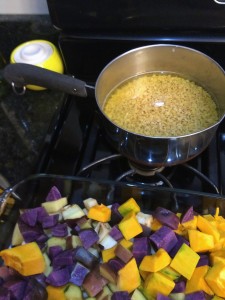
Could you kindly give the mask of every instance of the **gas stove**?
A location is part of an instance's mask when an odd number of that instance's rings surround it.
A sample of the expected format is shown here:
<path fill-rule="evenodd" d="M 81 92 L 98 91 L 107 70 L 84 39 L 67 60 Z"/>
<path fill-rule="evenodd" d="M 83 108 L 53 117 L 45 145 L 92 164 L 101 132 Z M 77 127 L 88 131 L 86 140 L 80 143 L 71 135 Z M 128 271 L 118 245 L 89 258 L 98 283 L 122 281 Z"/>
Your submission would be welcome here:
<path fill-rule="evenodd" d="M 59 40 L 59 46 L 66 68 L 66 72 L 84 81 L 88 84 L 95 85 L 96 80 L 101 71 L 108 63 L 119 55 L 129 50 L 142 46 L 156 44 L 170 44 L 187 46 L 200 51 L 210 56 L 225 69 L 225 6 L 223 1 L 204 0 L 199 2 L 193 1 L 170 1 L 170 7 L 165 8 L 165 1 L 160 0 L 157 6 L 153 1 L 145 1 L 141 8 L 138 1 L 120 2 L 122 10 L 114 11 L 107 10 L 99 7 L 93 0 L 85 11 L 82 1 L 77 1 L 76 10 L 73 1 L 67 1 L 67 5 L 57 0 L 49 0 L 48 5 L 53 24 L 60 29 Z M 42 150 L 36 172 L 51 174 L 55 174 L 84 177 L 114 181 L 119 181 L 146 186 L 179 188 L 194 191 L 201 191 L 211 193 L 225 194 L 225 172 L 223 166 L 225 162 L 225 121 L 221 122 L 216 134 L 209 146 L 198 156 L 184 164 L 169 167 L 159 170 L 144 170 L 131 166 L 125 157 L 119 154 L 108 142 L 100 124 L 99 111 L 95 99 L 91 97 L 83 98 L 65 95 L 65 100 L 59 113 L 52 122 Z"/>

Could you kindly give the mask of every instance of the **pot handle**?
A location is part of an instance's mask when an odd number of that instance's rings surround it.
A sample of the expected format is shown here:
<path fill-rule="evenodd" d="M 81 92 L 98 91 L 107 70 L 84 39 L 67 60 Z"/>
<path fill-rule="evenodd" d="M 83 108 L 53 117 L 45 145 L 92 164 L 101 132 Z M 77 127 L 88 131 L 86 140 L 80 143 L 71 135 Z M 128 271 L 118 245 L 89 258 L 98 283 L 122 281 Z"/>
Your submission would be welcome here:
<path fill-rule="evenodd" d="M 92 96 L 94 88 L 86 85 L 84 81 L 80 80 L 68 75 L 66 75 L 45 69 L 34 65 L 22 63 L 13 63 L 15 64 L 10 64 L 5 67 L 3 73 L 3 77 L 15 88 L 23 88 L 27 85 L 34 85 L 39 86 L 53 90 L 61 91 L 69 94 L 78 96 L 83 97 L 87 97 L 89 93 L 88 94 L 88 89 L 92 90 Z"/>

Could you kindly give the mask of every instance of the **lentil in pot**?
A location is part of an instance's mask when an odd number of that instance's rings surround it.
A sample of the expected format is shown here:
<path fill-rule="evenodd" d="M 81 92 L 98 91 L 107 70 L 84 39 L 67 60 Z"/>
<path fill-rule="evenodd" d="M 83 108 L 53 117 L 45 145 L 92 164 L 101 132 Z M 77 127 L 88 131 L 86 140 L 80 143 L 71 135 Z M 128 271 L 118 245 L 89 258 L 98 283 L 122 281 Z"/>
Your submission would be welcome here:
<path fill-rule="evenodd" d="M 202 87 L 194 82 L 176 75 L 168 74 L 144 74 L 130 79 L 118 86 L 108 97 L 104 106 L 103 110 L 110 120 L 120 127 L 128 131 L 146 136 L 161 137 L 169 137 L 186 135 L 200 131 L 214 125 L 218 120 L 217 107 L 210 94 Z"/>

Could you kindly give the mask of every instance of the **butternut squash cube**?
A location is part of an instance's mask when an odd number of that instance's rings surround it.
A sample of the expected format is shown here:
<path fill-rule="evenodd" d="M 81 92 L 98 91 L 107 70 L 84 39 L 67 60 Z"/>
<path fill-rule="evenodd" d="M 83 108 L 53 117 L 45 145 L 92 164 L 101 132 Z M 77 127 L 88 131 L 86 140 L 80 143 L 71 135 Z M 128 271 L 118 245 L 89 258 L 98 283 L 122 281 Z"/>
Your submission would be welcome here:
<path fill-rule="evenodd" d="M 166 296 L 168 296 L 171 292 L 173 289 L 175 285 L 174 281 L 170 279 L 164 275 L 159 272 L 154 272 L 156 273 L 150 273 L 147 277 L 144 282 L 144 293 L 148 298 L 148 299 L 152 297 L 155 299 L 157 295 L 157 293 L 160 293 Z"/>
<path fill-rule="evenodd" d="M 188 293 L 192 293 L 198 291 L 203 291 L 207 294 L 210 295 L 214 295 L 213 291 L 211 289 L 208 285 L 204 278 L 208 271 L 210 267 L 208 265 L 204 265 L 196 268 L 195 269 L 192 276 L 190 280 L 187 280 L 185 293 L 188 294 Z"/>
<path fill-rule="evenodd" d="M 197 228 L 202 232 L 213 236 L 214 240 L 215 243 L 219 241 L 220 237 L 220 234 L 218 230 L 212 223 L 202 216 L 200 215 L 198 215 L 197 218 Z"/>
<path fill-rule="evenodd" d="M 46 288 L 48 295 L 48 300 L 56 300 L 54 299 L 66 300 L 66 296 L 65 296 L 64 292 L 67 286 L 67 285 L 62 286 L 58 287 L 48 285 Z"/>
<path fill-rule="evenodd" d="M 4 261 L 5 265 L 15 269 L 17 271 L 21 274 L 25 276 L 28 276 L 37 274 L 41 273 L 45 271 L 45 260 L 43 255 L 39 247 L 36 242 L 33 242 L 25 244 L 16 247 L 3 250 L 0 253 L 0 255 Z"/>
<path fill-rule="evenodd" d="M 156 272 L 161 270 L 170 264 L 171 260 L 171 258 L 167 252 L 162 248 L 159 248 L 156 253 L 152 255 L 146 255 L 143 259 L 139 267 L 141 269 L 139 270 L 150 272 Z"/>
<path fill-rule="evenodd" d="M 135 214 L 135 212 L 131 211 L 125 215 L 118 225 L 119 228 L 123 235 L 126 240 L 129 240 L 134 237 L 141 233 L 143 230 L 141 225 L 139 224 Z"/>
<path fill-rule="evenodd" d="M 188 230 L 188 234 L 189 238 L 190 246 L 195 252 L 204 252 L 208 251 L 214 247 L 214 240 L 213 236 L 199 231 L 200 230 Z"/>
<path fill-rule="evenodd" d="M 218 251 L 211 252 L 209 256 L 211 265 L 213 265 L 218 262 L 223 262 L 225 265 L 225 249 L 220 249 L 222 250 L 216 250 Z"/>
<path fill-rule="evenodd" d="M 171 263 L 170 266 L 174 269 L 179 273 L 185 277 L 185 278 L 190 279 L 198 262 L 200 258 L 200 256 L 187 245 L 184 242 L 176 254 Z"/>
<path fill-rule="evenodd" d="M 225 232 L 221 232 L 220 234 L 220 238 L 218 242 L 215 243 L 214 248 L 209 251 L 214 252 L 216 251 L 225 249 Z"/>
<path fill-rule="evenodd" d="M 215 295 L 211 300 L 224 300 L 224 298 L 219 297 Z"/>
<path fill-rule="evenodd" d="M 192 220 L 184 222 L 181 224 L 183 228 L 188 229 L 196 229 L 197 227 L 197 216 L 194 216 Z"/>
<path fill-rule="evenodd" d="M 139 287 L 141 283 L 141 279 L 138 268 L 136 262 L 135 258 L 132 258 L 123 268 L 118 271 L 118 278 L 117 285 L 120 291 L 126 291 L 129 293 L 133 292 L 135 289 Z"/>
<path fill-rule="evenodd" d="M 225 264 L 220 262 L 218 263 L 217 263 L 210 268 L 205 276 L 205 279 L 211 289 L 214 293 L 215 294 L 220 297 L 225 298 Z"/>
<path fill-rule="evenodd" d="M 117 245 L 116 245 L 111 248 L 107 249 L 103 249 L 101 252 L 102 254 L 102 258 L 103 262 L 108 262 L 108 261 L 116 256 L 115 254 L 115 250 Z"/>
<path fill-rule="evenodd" d="M 119 241 L 119 244 L 123 246 L 125 248 L 130 250 L 133 245 L 133 242 L 125 239 L 123 239 Z"/>
<path fill-rule="evenodd" d="M 140 212 L 140 206 L 139 206 L 134 198 L 131 198 L 129 199 L 118 207 L 118 210 L 122 216 L 124 216 L 131 211 L 136 212 L 134 213 Z"/>
<path fill-rule="evenodd" d="M 94 220 L 101 222 L 106 222 L 110 221 L 111 217 L 111 209 L 105 205 L 103 204 L 98 204 L 96 205 L 91 207 L 88 212 L 87 217 Z"/>

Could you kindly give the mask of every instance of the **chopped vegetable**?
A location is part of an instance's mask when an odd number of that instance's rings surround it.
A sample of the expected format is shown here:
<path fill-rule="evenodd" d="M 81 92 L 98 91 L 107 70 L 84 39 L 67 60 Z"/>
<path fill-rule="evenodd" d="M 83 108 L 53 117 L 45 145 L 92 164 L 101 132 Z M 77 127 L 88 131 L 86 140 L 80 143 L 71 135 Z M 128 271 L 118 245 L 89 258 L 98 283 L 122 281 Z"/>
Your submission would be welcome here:
<path fill-rule="evenodd" d="M 82 286 L 84 280 L 86 276 L 90 271 L 88 268 L 81 264 L 82 263 L 77 262 L 74 267 L 71 273 L 70 282 L 78 286 Z"/>
<path fill-rule="evenodd" d="M 219 241 L 220 235 L 220 234 L 216 227 L 214 227 L 212 223 L 207 220 L 207 219 L 200 215 L 198 215 L 197 220 L 197 225 L 198 229 L 202 232 L 213 236 L 214 240 L 215 243 Z"/>
<path fill-rule="evenodd" d="M 186 285 L 186 289 L 185 291 L 187 294 L 199 291 L 202 291 L 209 295 L 213 295 L 214 294 L 211 289 L 208 285 L 205 279 L 205 275 L 206 275 L 210 267 L 206 265 L 204 266 L 203 266 L 195 268 L 195 269 L 191 278 L 187 281 Z"/>
<path fill-rule="evenodd" d="M 129 240 L 134 237 L 141 233 L 143 230 L 140 224 L 139 224 L 135 214 L 132 210 L 131 212 L 127 213 L 123 219 L 122 219 L 118 225 L 119 228 L 123 235 L 125 239 Z"/>
<path fill-rule="evenodd" d="M 67 198 L 63 198 L 55 186 L 50 191 L 41 207 L 29 209 L 22 211 L 14 230 L 13 237 L 14 247 L 0 252 L 6 266 L 0 267 L 0 299 L 18 300 L 22 299 L 27 300 L 33 299 L 48 300 L 102 300 L 119 299 L 142 300 L 160 300 L 173 299 L 177 300 L 196 299 L 210 299 L 214 300 L 225 299 L 225 218 L 219 215 L 219 209 L 212 215 L 198 215 L 191 206 L 184 212 L 175 213 L 162 207 L 158 207 L 152 214 L 141 212 L 138 203 L 132 197 L 122 204 L 114 203 L 109 206 L 99 204 L 96 199 L 88 198 L 83 202 L 84 208 L 76 204 L 67 204 Z"/>
<path fill-rule="evenodd" d="M 217 296 L 221 297 L 225 297 L 225 264 L 221 262 L 219 262 L 215 264 L 210 268 L 205 276 L 205 279 L 211 289 Z"/>
<path fill-rule="evenodd" d="M 118 271 L 118 283 L 117 281 L 118 287 L 121 291 L 122 290 L 128 291 L 130 293 L 140 286 L 141 282 L 141 280 L 138 268 L 136 262 L 136 261 L 133 257 L 123 268 Z"/>
<path fill-rule="evenodd" d="M 144 291 L 145 295 L 151 299 L 151 297 L 156 298 L 156 297 L 158 293 L 162 293 L 163 295 L 167 296 L 170 294 L 173 289 L 175 285 L 174 281 L 170 279 L 164 275 L 159 272 L 155 272 L 153 273 L 149 273 L 149 274 L 144 282 Z"/>
<path fill-rule="evenodd" d="M 55 200 L 44 202 L 42 203 L 42 207 L 46 208 L 45 209 L 48 213 L 52 213 L 59 212 L 60 208 L 61 209 L 68 204 L 67 199 L 68 198 L 65 197 Z"/>
<path fill-rule="evenodd" d="M 149 239 L 155 245 L 157 249 L 162 248 L 166 250 L 168 252 L 175 246 L 177 242 L 177 238 L 176 235 L 172 229 L 167 226 L 162 226 L 162 227 L 151 235 Z"/>
<path fill-rule="evenodd" d="M 181 215 L 180 219 L 180 223 L 184 223 L 190 221 L 194 219 L 194 213 L 193 206 L 191 206 Z"/>
<path fill-rule="evenodd" d="M 133 256 L 132 252 L 128 249 L 124 247 L 120 244 L 116 244 L 118 245 L 115 248 L 115 255 L 119 258 L 125 263 L 127 263 Z"/>
<path fill-rule="evenodd" d="M 25 276 L 28 276 L 38 274 L 44 272 L 45 268 L 45 261 L 42 253 L 40 249 L 37 244 L 38 243 L 33 242 L 11 248 L 3 250 L 0 252 L 0 256 L 3 258 L 5 265 L 15 269 L 17 271 L 21 274 Z"/>
<path fill-rule="evenodd" d="M 154 217 L 162 224 L 167 226 L 173 229 L 177 229 L 180 221 L 178 216 L 176 214 L 169 210 L 161 207 L 157 207 L 154 213 Z"/>
<path fill-rule="evenodd" d="M 118 207 L 118 210 L 121 215 L 124 216 L 128 213 L 132 211 L 133 212 L 136 214 L 136 213 L 140 212 L 140 207 L 137 203 L 134 198 L 130 198 Z"/>
<path fill-rule="evenodd" d="M 133 241 L 132 253 L 136 260 L 138 265 L 139 265 L 142 260 L 144 257 L 144 256 L 148 255 L 150 251 L 149 240 L 147 237 L 139 237 L 141 238 L 136 237 Z"/>
<path fill-rule="evenodd" d="M 62 198 L 61 194 L 59 190 L 56 186 L 53 186 L 50 190 L 45 199 L 45 201 L 50 201 L 57 200 L 61 198 Z"/>
<path fill-rule="evenodd" d="M 214 248 L 214 239 L 212 235 L 201 232 L 197 230 L 188 230 L 188 234 L 190 243 L 190 247 L 196 252 L 206 252 Z"/>
<path fill-rule="evenodd" d="M 88 212 L 87 217 L 88 215 L 88 218 L 101 222 L 106 222 L 110 221 L 111 215 L 111 209 L 106 206 L 102 204 L 98 205 L 96 205 L 91 207 Z"/>
<path fill-rule="evenodd" d="M 99 238 L 99 237 L 95 230 L 93 229 L 83 229 L 85 230 L 81 230 L 78 234 L 82 244 L 84 247 L 84 248 L 88 249 L 89 248 L 97 242 L 98 242 Z"/>
<path fill-rule="evenodd" d="M 161 270 L 169 265 L 171 261 L 171 258 L 167 252 L 162 248 L 159 248 L 156 253 L 151 255 L 146 255 L 143 259 L 139 267 L 140 269 L 141 270 L 149 272 L 157 272 Z"/>
<path fill-rule="evenodd" d="M 171 267 L 185 277 L 185 278 L 190 279 L 193 273 L 200 258 L 201 257 L 188 246 L 184 242 L 173 259 L 170 265 Z"/>

